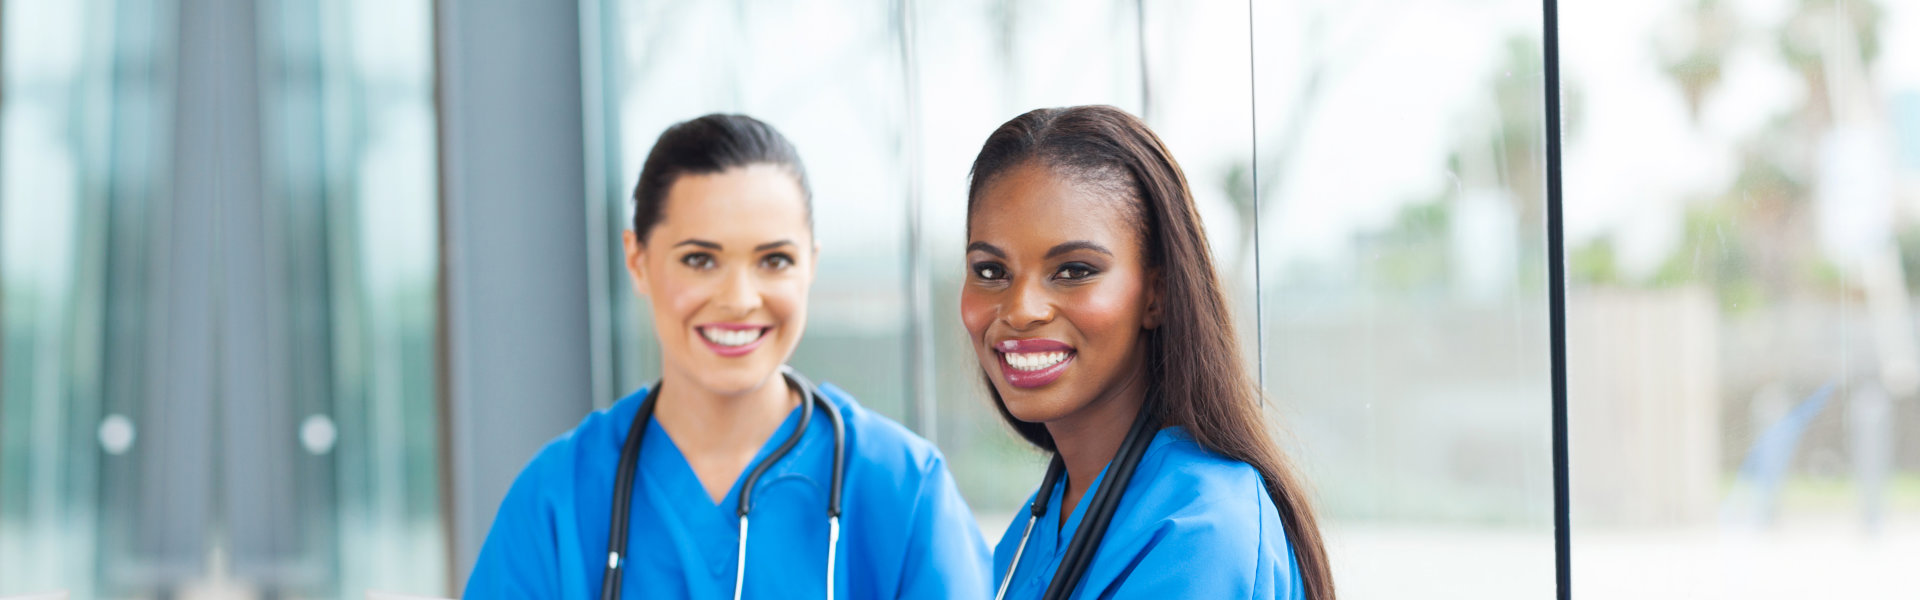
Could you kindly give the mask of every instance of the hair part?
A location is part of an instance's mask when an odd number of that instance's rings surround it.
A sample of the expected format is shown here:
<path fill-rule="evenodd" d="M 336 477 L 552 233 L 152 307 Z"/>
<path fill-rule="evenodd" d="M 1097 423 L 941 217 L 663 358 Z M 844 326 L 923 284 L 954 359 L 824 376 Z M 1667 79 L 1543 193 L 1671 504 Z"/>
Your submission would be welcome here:
<path fill-rule="evenodd" d="M 718 174 L 732 169 L 764 164 L 780 167 L 792 175 L 801 192 L 808 228 L 812 230 L 812 195 L 804 167 L 794 146 L 771 125 L 747 115 L 714 113 L 675 124 L 662 133 L 648 154 L 633 193 L 631 229 L 643 245 L 652 230 L 664 217 L 665 203 L 672 186 L 683 176 Z"/>
<path fill-rule="evenodd" d="M 968 200 L 969 218 L 978 207 L 983 193 L 996 179 L 1023 165 L 1038 164 L 1080 184 L 1097 186 L 1126 207 L 1142 237 L 1148 269 L 1156 274 L 1162 317 L 1158 327 L 1145 331 L 1147 391 L 1145 409 L 1162 426 L 1184 426 L 1200 446 L 1255 467 L 1279 512 L 1300 569 L 1308 599 L 1330 600 L 1336 597 L 1328 559 L 1315 514 L 1297 470 L 1269 434 L 1261 394 L 1243 359 L 1204 230 L 1183 172 L 1163 142 L 1140 119 L 1110 105 L 1035 109 L 1008 121 L 990 135 L 973 164 Z M 1045 425 L 1015 419 L 989 380 L 987 388 L 1002 418 L 1025 440 L 1047 451 L 1057 450 Z"/>

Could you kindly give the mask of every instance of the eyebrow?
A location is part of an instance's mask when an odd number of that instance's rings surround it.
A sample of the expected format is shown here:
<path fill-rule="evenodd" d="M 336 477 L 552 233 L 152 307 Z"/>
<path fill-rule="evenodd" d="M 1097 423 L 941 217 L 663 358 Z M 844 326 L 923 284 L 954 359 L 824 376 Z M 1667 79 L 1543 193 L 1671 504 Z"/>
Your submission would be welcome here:
<path fill-rule="evenodd" d="M 1044 258 L 1049 259 L 1078 250 L 1085 250 L 1100 253 L 1110 257 L 1114 254 L 1105 247 L 1090 241 L 1076 240 L 1059 244 L 1049 249 Z M 977 251 L 987 253 L 1003 259 L 1007 258 L 1006 253 L 993 245 L 983 242 L 973 242 L 966 248 L 970 252 Z"/>
<path fill-rule="evenodd" d="M 716 251 L 723 250 L 722 245 L 716 242 L 691 238 L 682 241 L 674 245 L 676 247 L 688 245 L 696 246 Z M 760 252 L 785 246 L 792 246 L 796 244 L 793 241 L 785 239 L 765 243 L 755 246 L 754 252 Z"/>
<path fill-rule="evenodd" d="M 1113 253 L 1105 247 L 1090 241 L 1078 240 L 1061 243 L 1055 246 L 1048 251 L 1044 258 L 1051 259 L 1060 255 L 1080 250 L 1092 251 L 1112 257 Z"/>
<path fill-rule="evenodd" d="M 1003 259 L 1007 258 L 1006 253 L 1000 249 L 990 244 L 983 242 L 972 242 L 967 248 L 968 252 L 972 252 L 977 251 L 986 253 Z"/>

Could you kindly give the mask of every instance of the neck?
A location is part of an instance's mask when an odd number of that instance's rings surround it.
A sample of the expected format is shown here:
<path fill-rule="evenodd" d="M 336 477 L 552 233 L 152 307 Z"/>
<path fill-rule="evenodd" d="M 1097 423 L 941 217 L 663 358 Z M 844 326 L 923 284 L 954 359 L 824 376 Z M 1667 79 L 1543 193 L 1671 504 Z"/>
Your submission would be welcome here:
<path fill-rule="evenodd" d="M 1138 368 L 1128 370 L 1131 375 L 1078 412 L 1048 423 L 1047 427 L 1066 468 L 1067 485 L 1059 512 L 1062 526 L 1081 498 L 1118 451 L 1144 402 L 1145 382 Z"/>
<path fill-rule="evenodd" d="M 754 453 L 781 424 L 798 401 L 780 375 L 776 374 L 759 387 L 737 394 L 717 393 L 701 387 L 690 377 L 668 370 L 663 375 L 660 392 L 654 411 L 654 417 L 669 434 L 682 453 L 692 459 L 697 455 Z"/>

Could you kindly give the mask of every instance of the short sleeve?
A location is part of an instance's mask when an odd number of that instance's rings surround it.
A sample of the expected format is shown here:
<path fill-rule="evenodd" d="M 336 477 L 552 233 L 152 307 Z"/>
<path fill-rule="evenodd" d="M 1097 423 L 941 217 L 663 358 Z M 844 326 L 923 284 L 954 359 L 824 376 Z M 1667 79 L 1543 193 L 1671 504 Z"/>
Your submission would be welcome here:
<path fill-rule="evenodd" d="M 942 458 L 936 454 L 926 468 L 914 506 L 910 534 L 905 554 L 907 561 L 901 573 L 900 598 L 985 598 L 991 595 L 991 555 L 973 518 Z"/>
<path fill-rule="evenodd" d="M 466 600 L 484 600 L 494 598 L 558 598 L 561 594 L 557 524 L 558 519 L 549 496 L 554 474 L 563 453 L 557 443 L 544 449 L 517 477 L 500 506 L 468 580 L 462 597 Z"/>

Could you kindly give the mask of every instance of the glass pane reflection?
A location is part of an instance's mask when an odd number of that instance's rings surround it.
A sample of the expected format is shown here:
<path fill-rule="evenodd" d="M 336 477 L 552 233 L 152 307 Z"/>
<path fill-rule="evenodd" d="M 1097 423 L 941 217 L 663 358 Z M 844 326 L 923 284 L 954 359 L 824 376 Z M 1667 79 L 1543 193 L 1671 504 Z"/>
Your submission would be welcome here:
<path fill-rule="evenodd" d="M 1920 384 L 1913 297 L 1920 284 L 1920 227 L 1914 219 L 1920 181 L 1920 32 L 1920 7 L 1909 2 L 1845 1 L 1670 0 L 1601 9 L 1572 2 L 1563 12 L 1564 71 L 1585 102 L 1567 140 L 1566 211 L 1572 292 L 1569 299 L 1570 415 L 1574 582 L 1580 596 L 1792 598 L 1897 596 L 1920 549 L 1920 482 L 1913 403 Z"/>
<path fill-rule="evenodd" d="M 253 556 L 256 570 L 239 575 L 293 594 L 361 598 L 368 590 L 435 595 L 446 593 L 446 540 L 441 517 L 438 435 L 441 419 L 435 405 L 438 199 L 432 3 L 426 0 L 319 3 L 279 0 L 263 10 L 262 46 L 275 58 L 261 91 L 268 122 L 267 199 L 281 234 L 269 240 L 279 254 L 287 352 L 282 369 L 298 382 L 287 390 L 296 429 L 288 438 L 303 446 L 294 468 L 310 497 L 298 515 L 298 530 L 321 540 L 273 563 Z M 289 564 L 325 569 L 317 582 L 284 577 L 275 570 Z"/>
<path fill-rule="evenodd" d="M 1396 598 L 1464 592 L 1479 598 L 1549 598 L 1554 587 L 1544 208 L 1544 114 L 1539 1 L 1509 0 L 1493 2 L 1385 3 L 1255 3 L 1254 14 L 1261 244 L 1260 301 L 1264 308 L 1265 386 L 1321 500 L 1336 578 L 1345 598 Z"/>

